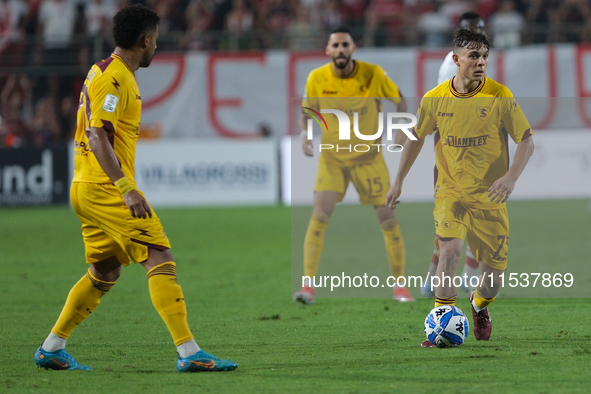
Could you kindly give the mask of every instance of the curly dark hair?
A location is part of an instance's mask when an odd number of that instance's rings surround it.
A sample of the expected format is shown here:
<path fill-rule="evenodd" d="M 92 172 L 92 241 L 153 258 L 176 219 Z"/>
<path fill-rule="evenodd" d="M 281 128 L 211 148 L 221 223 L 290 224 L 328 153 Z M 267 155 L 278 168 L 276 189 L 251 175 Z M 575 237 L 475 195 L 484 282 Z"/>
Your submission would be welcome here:
<path fill-rule="evenodd" d="M 116 45 L 121 48 L 126 49 L 131 49 L 143 35 L 155 31 L 160 19 L 156 13 L 150 9 L 140 4 L 136 4 L 122 9 L 113 17 L 113 37 Z"/>
<path fill-rule="evenodd" d="M 465 48 L 479 50 L 483 45 L 488 50 L 490 50 L 490 42 L 488 37 L 485 32 L 479 29 L 464 28 L 460 28 L 455 31 L 453 37 L 453 48 L 455 53 L 458 48 Z"/>

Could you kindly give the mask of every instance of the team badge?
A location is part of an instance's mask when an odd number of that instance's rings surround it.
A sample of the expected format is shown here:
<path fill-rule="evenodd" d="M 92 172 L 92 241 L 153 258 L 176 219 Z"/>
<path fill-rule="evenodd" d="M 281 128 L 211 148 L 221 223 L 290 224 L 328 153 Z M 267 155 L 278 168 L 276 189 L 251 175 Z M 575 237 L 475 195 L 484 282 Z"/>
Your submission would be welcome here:
<path fill-rule="evenodd" d="M 490 107 L 482 107 L 482 106 L 476 108 L 478 118 L 481 120 L 485 120 L 489 115 L 490 111 Z"/>

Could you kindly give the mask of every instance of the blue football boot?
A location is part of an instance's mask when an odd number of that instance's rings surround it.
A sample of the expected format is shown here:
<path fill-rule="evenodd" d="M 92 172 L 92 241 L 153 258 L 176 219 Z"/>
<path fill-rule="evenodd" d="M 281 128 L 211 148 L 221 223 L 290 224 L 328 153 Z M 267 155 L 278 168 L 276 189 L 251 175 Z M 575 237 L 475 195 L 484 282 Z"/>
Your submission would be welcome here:
<path fill-rule="evenodd" d="M 238 364 L 230 360 L 222 360 L 201 350 L 192 356 L 185 358 L 179 357 L 177 364 L 177 370 L 180 372 L 189 372 L 212 371 L 231 371 L 237 368 Z"/>
<path fill-rule="evenodd" d="M 80 364 L 69 354 L 63 349 L 52 352 L 46 351 L 40 346 L 35 355 L 35 363 L 40 368 L 58 370 L 93 370 L 90 366 Z"/>

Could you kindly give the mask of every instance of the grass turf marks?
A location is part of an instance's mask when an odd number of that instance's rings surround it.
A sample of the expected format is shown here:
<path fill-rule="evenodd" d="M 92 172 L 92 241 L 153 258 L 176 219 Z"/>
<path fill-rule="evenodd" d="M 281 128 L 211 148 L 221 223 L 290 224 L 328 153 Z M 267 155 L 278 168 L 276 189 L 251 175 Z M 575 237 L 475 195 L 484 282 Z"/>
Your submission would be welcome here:
<path fill-rule="evenodd" d="M 465 344 L 456 349 L 421 349 L 424 318 L 432 307 L 432 300 L 421 299 L 412 304 L 396 304 L 388 299 L 319 299 L 312 308 L 292 303 L 290 296 L 290 227 L 304 230 L 297 236 L 302 240 L 311 209 L 307 208 L 250 208 L 157 210 L 171 241 L 188 308 L 190 324 L 200 346 L 219 357 L 232 359 L 241 365 L 234 373 L 178 374 L 175 369 L 176 353 L 168 332 L 150 302 L 145 271 L 141 266 L 125 267 L 121 277 L 93 314 L 74 332 L 68 343 L 68 351 L 81 362 L 93 366 L 93 373 L 36 370 L 32 356 L 57 318 L 69 289 L 85 273 L 84 252 L 77 217 L 67 208 L 1 210 L 0 243 L 2 254 L 0 268 L 0 392 L 81 392 L 92 393 L 201 391 L 208 392 L 430 392 L 435 390 L 456 393 L 586 392 L 591 358 L 590 314 L 587 299 L 526 299 L 500 298 L 492 305 L 493 333 L 489 342 L 476 342 L 471 332 Z M 515 202 L 509 205 L 511 223 L 510 268 L 513 263 L 523 272 L 553 264 L 587 274 L 590 239 L 588 228 L 590 216 L 586 201 Z M 388 271 L 382 238 L 372 208 L 352 206 L 338 206 L 327 232 L 327 245 L 352 232 L 366 233 L 373 248 L 359 254 L 354 250 L 341 252 L 343 257 L 363 258 L 372 253 L 372 263 Z M 433 230 L 430 204 L 404 204 L 397 212 L 405 239 L 408 259 L 407 274 L 423 275 L 430 259 Z M 460 299 L 457 305 L 469 314 L 468 300 Z M 326 250 L 320 268 L 329 259 L 340 259 Z M 294 245 L 294 256 L 302 245 Z M 545 218 L 538 215 L 539 211 L 547 211 Z M 296 216 L 300 222 L 289 223 Z"/>

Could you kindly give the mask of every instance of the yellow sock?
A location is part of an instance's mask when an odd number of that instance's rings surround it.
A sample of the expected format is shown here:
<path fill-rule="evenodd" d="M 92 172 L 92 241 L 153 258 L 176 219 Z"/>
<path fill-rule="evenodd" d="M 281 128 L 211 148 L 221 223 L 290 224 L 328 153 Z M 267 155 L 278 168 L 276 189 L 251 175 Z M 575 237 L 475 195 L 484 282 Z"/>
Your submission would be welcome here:
<path fill-rule="evenodd" d="M 186 307 L 181 287 L 176 280 L 176 264 L 173 262 L 166 262 L 151 269 L 147 273 L 150 294 L 153 305 L 167 326 L 176 346 L 193 339 L 192 335 L 187 322 L 187 316 Z"/>
<path fill-rule="evenodd" d="M 89 271 L 73 286 L 68 295 L 66 302 L 58 319 L 51 331 L 52 332 L 62 338 L 68 339 L 75 327 L 87 318 L 96 308 L 100 303 L 100 298 L 114 286 L 115 282 L 107 282 L 99 280 Z"/>
<path fill-rule="evenodd" d="M 440 307 L 438 306 L 448 305 L 455 306 L 457 296 L 452 297 L 448 298 L 438 297 L 436 295 L 434 307 Z"/>
<path fill-rule="evenodd" d="M 304 244 L 304 275 L 313 278 L 317 272 L 323 247 L 324 233 L 327 227 L 330 217 L 323 212 L 313 212 L 305 237 Z"/>
<path fill-rule="evenodd" d="M 478 307 L 482 309 L 487 307 L 491 303 L 496 299 L 494 298 L 485 298 L 481 296 L 478 289 L 477 288 L 474 294 L 474 302 Z"/>
<path fill-rule="evenodd" d="M 395 216 L 380 223 L 380 227 L 384 236 L 385 245 L 391 271 L 394 278 L 397 278 L 404 275 L 405 259 L 405 249 L 403 240 L 400 229 L 398 225 Z"/>

